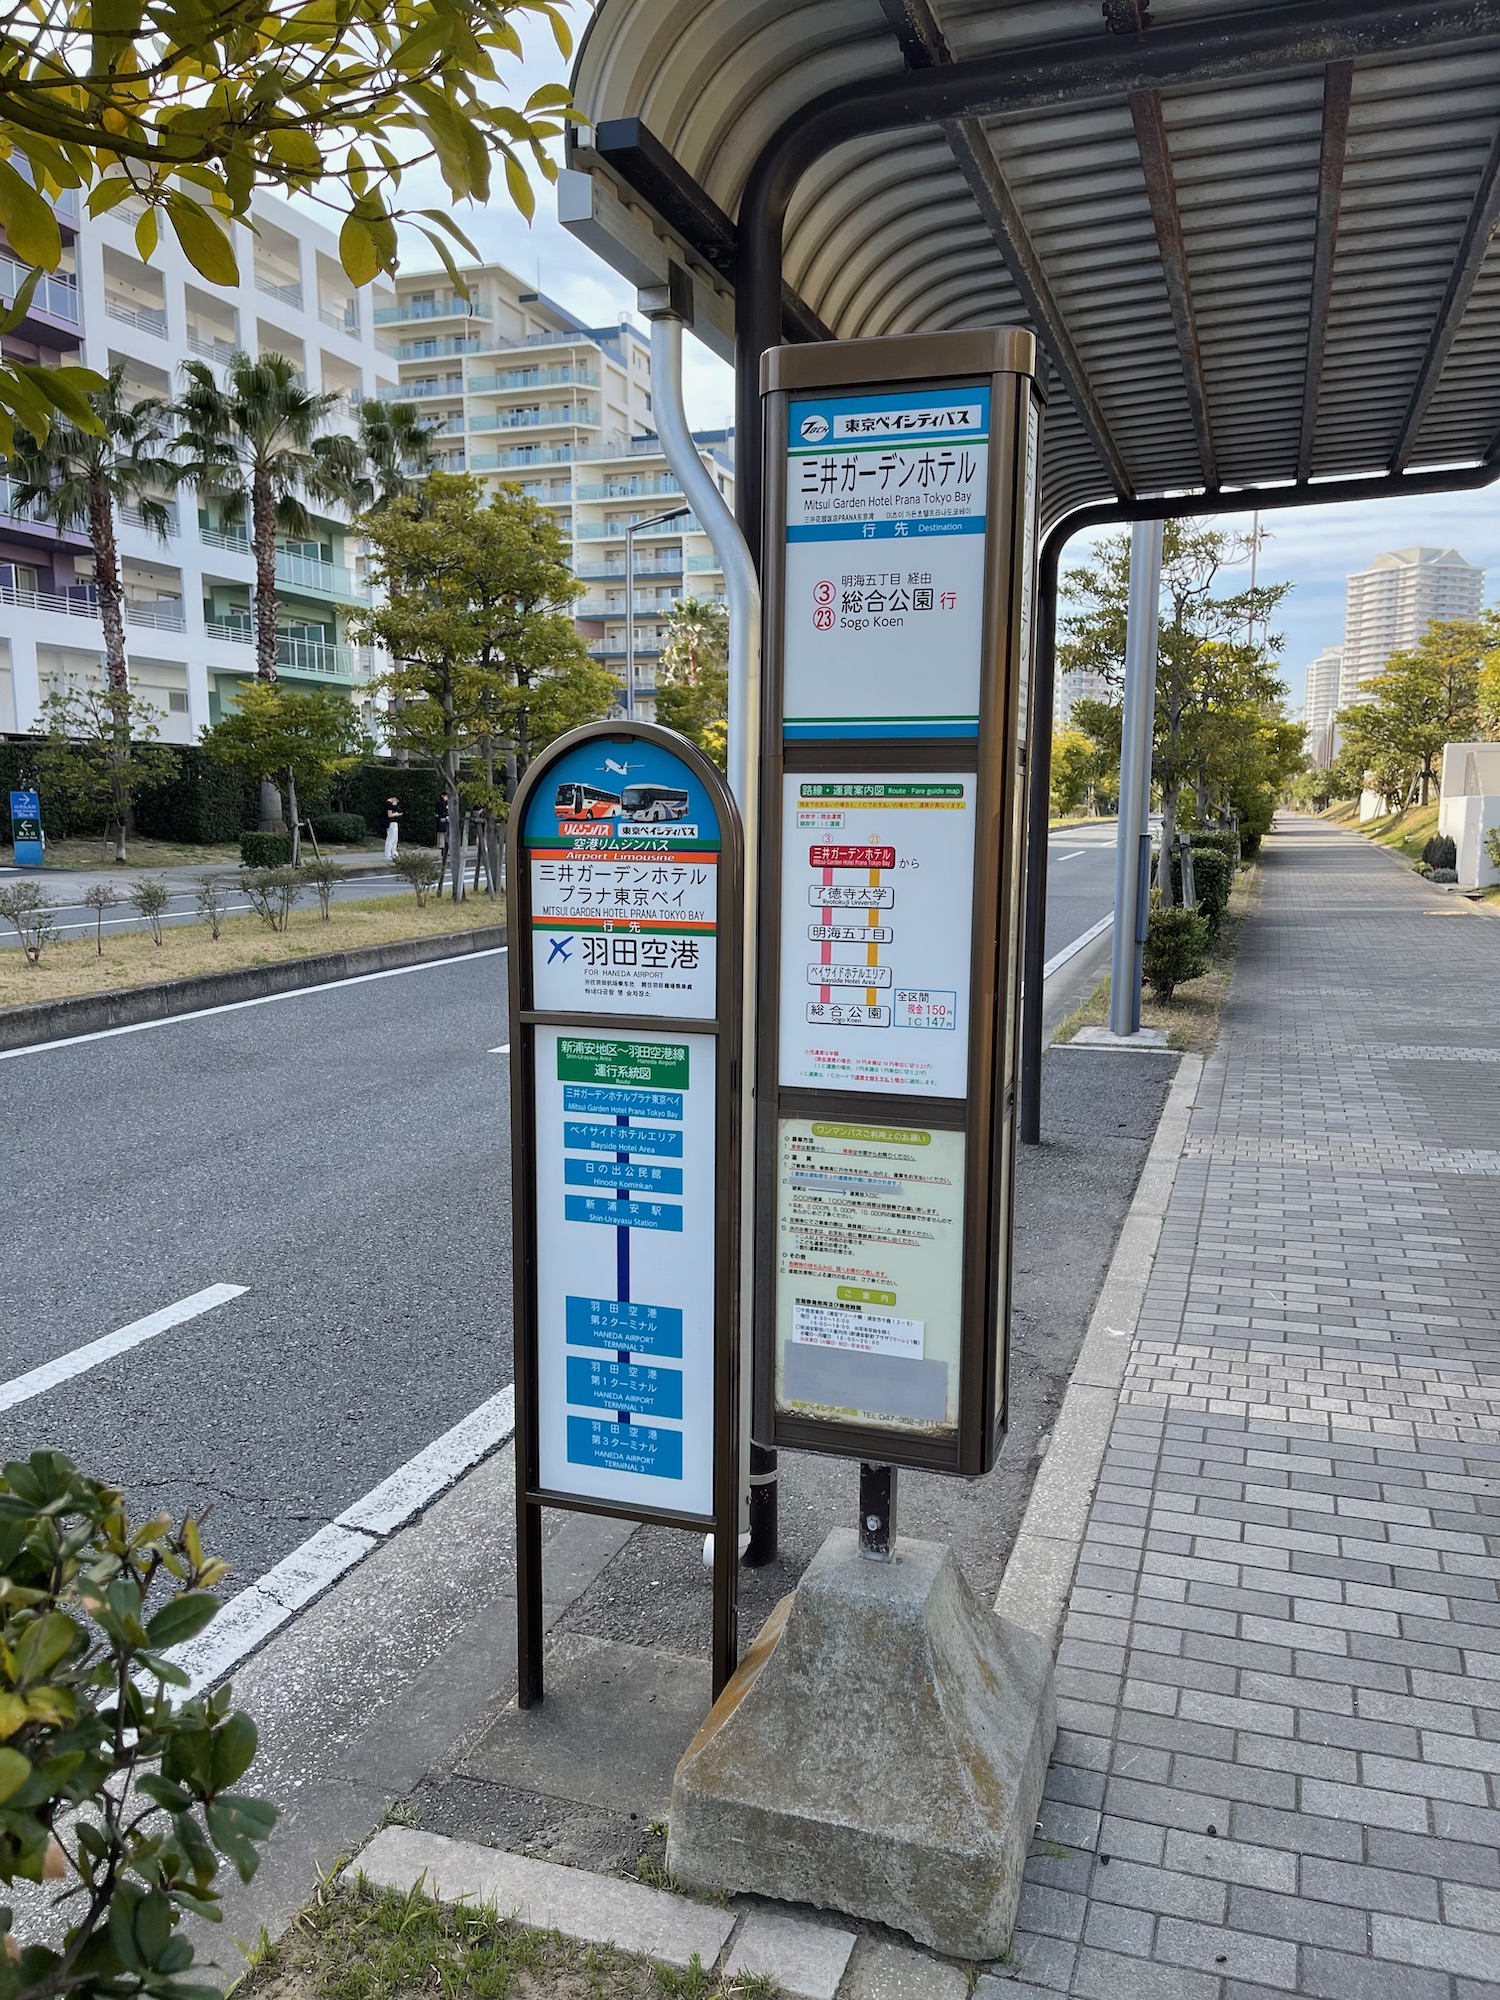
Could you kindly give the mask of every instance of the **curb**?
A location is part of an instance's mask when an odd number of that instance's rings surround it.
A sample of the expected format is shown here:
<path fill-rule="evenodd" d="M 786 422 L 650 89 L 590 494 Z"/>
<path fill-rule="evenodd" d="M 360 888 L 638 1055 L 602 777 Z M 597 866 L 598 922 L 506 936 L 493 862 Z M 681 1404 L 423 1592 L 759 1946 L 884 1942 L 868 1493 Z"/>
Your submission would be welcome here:
<path fill-rule="evenodd" d="M 25 1047 L 154 1021 L 498 948 L 507 942 L 504 924 L 430 937 L 421 937 L 263 966 L 255 966 L 103 994 L 76 996 L 0 1010 L 0 1051 L 13 1051 Z"/>
<path fill-rule="evenodd" d="M 1187 1136 L 1189 1120 L 1205 1065 L 1203 1056 L 1183 1055 L 1067 1388 L 1049 1448 L 1043 1460 L 1004 1573 L 994 1608 L 997 1613 L 1040 1635 L 1056 1655 L 1065 1608 L 1109 1438 L 1138 1319 Z"/>

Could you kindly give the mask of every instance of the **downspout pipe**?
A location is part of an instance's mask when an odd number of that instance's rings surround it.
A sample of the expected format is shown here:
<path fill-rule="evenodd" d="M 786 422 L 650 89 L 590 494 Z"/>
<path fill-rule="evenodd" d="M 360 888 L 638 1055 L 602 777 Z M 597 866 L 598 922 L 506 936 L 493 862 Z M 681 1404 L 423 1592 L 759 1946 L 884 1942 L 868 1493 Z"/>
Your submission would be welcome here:
<path fill-rule="evenodd" d="M 692 287 L 687 272 L 673 264 L 665 286 L 641 289 L 638 306 L 651 325 L 652 392 L 657 430 L 667 462 L 713 546 L 725 580 L 729 614 L 728 779 L 744 829 L 744 926 L 741 1073 L 741 1136 L 742 1156 L 740 1236 L 742 1543 L 751 1527 L 751 1498 L 757 1499 L 759 1541 L 747 1553 L 751 1560 L 764 1559 L 765 1517 L 769 1505 L 771 1553 L 775 1550 L 775 1484 L 766 1480 L 763 1454 L 752 1452 L 749 1429 L 753 1379 L 754 1177 L 754 1066 L 758 954 L 759 756 L 761 717 L 761 591 L 752 554 L 729 506 L 699 456 L 686 415 L 682 389 L 682 334 L 692 318 Z"/>

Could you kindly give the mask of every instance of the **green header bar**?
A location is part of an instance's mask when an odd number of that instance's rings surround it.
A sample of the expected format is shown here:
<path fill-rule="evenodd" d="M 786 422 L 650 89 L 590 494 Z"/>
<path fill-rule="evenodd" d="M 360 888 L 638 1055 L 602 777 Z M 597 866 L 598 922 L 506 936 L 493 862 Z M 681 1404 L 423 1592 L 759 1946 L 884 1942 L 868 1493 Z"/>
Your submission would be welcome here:
<path fill-rule="evenodd" d="M 659 1042 L 644 1043 L 563 1036 L 557 1044 L 557 1073 L 560 1081 L 608 1083 L 683 1089 L 689 1088 L 689 1049 L 686 1044 Z"/>

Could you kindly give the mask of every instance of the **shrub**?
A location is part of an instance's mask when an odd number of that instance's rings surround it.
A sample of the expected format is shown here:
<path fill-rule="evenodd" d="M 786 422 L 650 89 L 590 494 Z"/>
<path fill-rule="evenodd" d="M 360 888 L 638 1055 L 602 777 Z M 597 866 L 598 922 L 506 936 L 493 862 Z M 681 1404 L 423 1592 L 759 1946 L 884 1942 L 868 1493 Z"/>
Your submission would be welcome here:
<path fill-rule="evenodd" d="M 1217 847 L 1198 848 L 1198 837 L 1193 835 L 1193 870 L 1198 912 L 1206 920 L 1211 938 L 1218 935 L 1232 885 L 1233 867 L 1228 857 Z M 1174 894 L 1180 899 L 1182 892 L 1181 860 L 1174 853 L 1172 875 Z"/>
<path fill-rule="evenodd" d="M 1434 867 L 1430 869 L 1428 879 L 1435 883 L 1442 884 L 1457 884 L 1458 876 L 1456 869 L 1452 867 Z"/>
<path fill-rule="evenodd" d="M 1457 853 L 1455 840 L 1451 836 L 1434 835 L 1424 843 L 1421 858 L 1433 871 L 1456 869 Z"/>
<path fill-rule="evenodd" d="M 286 866 L 260 869 L 241 868 L 240 881 L 253 910 L 274 932 L 285 932 L 291 911 L 301 895 L 304 885 L 301 871 Z"/>
<path fill-rule="evenodd" d="M 257 1753 L 257 1732 L 250 1716 L 233 1708 L 230 1687 L 183 1700 L 190 1678 L 168 1651 L 197 1637 L 222 1607 L 214 1593 L 228 1566 L 204 1554 L 194 1519 L 130 1522 L 120 1490 L 87 1477 L 59 1452 L 39 1451 L 0 1470 L 0 1709 L 6 1728 L 0 1751 L 0 1883 L 68 1879 L 72 1890 L 60 1908 L 73 1918 L 60 1945 L 18 1945 L 11 1935 L 12 1910 L 0 1907 L 0 1991 L 30 2000 L 134 2000 L 138 1996 L 196 1996 L 213 1990 L 181 1979 L 194 1962 L 193 1942 L 177 1930 L 184 1911 L 218 1922 L 221 1858 L 249 1882 L 276 1817 L 275 1808 L 235 1790 Z"/>
<path fill-rule="evenodd" d="M 304 882 L 313 888 L 318 896 L 322 919 L 328 921 L 330 914 L 330 905 L 333 888 L 344 878 L 344 870 L 334 861 L 316 859 L 303 865 L 300 872 Z"/>
<path fill-rule="evenodd" d="M 321 844 L 360 844 L 368 837 L 368 830 L 363 815 L 353 812 L 328 812 L 311 817 L 311 824 L 314 836 Z"/>
<path fill-rule="evenodd" d="M 105 911 L 114 908 L 120 901 L 119 891 L 113 882 L 91 883 L 86 889 L 81 900 L 84 906 L 94 910 L 96 918 L 96 953 L 102 958 L 102 922 Z"/>
<path fill-rule="evenodd" d="M 14 926 L 27 963 L 38 965 L 47 943 L 51 941 L 55 931 L 54 902 L 47 892 L 36 882 L 20 882 L 0 886 L 0 917 Z"/>
<path fill-rule="evenodd" d="M 1489 828 L 1485 835 L 1485 843 L 1488 856 L 1491 864 L 1500 869 L 1500 826 Z"/>
<path fill-rule="evenodd" d="M 213 874 L 203 874 L 196 879 L 196 906 L 199 917 L 209 924 L 213 941 L 219 940 L 226 907 L 225 885 L 222 878 Z"/>
<path fill-rule="evenodd" d="M 1169 1003 L 1177 985 L 1201 976 L 1209 967 L 1208 925 L 1201 915 L 1180 907 L 1166 907 L 1154 896 L 1150 912 L 1143 961 L 1144 976 L 1158 999 Z"/>
<path fill-rule="evenodd" d="M 392 864 L 393 871 L 413 887 L 419 907 L 424 907 L 429 893 L 441 882 L 443 873 L 442 863 L 435 855 L 419 853 L 400 853 Z"/>
<path fill-rule="evenodd" d="M 170 902 L 170 891 L 163 877 L 142 877 L 133 884 L 128 892 L 129 899 L 141 916 L 149 923 L 155 945 L 161 946 L 163 939 L 161 919 Z"/>
<path fill-rule="evenodd" d="M 1224 855 L 1233 871 L 1236 864 L 1236 857 L 1239 844 L 1235 834 L 1229 830 L 1214 828 L 1191 828 L 1185 830 L 1189 832 L 1195 860 L 1204 852 L 1213 851 Z"/>
<path fill-rule="evenodd" d="M 291 833 L 271 833 L 255 831 L 242 831 L 239 837 L 241 867 L 260 870 L 275 869 L 290 866 L 292 855 Z"/>

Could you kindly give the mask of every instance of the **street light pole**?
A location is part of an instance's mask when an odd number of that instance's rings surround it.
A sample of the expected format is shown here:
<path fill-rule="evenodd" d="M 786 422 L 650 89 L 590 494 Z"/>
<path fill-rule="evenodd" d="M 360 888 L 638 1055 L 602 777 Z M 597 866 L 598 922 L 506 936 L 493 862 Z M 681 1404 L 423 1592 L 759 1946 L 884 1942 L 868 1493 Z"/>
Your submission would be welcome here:
<path fill-rule="evenodd" d="M 690 514 L 691 508 L 684 506 L 645 519 L 628 523 L 625 530 L 627 599 L 626 612 L 626 716 L 629 721 L 635 721 L 635 630 L 634 607 L 634 537 L 637 531 L 658 526 Z"/>

